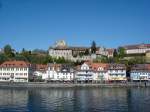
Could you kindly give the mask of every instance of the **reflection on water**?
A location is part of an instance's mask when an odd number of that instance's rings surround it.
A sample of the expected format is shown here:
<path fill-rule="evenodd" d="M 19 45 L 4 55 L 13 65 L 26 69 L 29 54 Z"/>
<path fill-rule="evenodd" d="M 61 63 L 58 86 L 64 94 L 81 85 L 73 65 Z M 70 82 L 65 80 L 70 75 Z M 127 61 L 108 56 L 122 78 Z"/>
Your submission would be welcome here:
<path fill-rule="evenodd" d="M 27 107 L 26 108 L 28 101 L 28 90 L 22 90 L 24 91 L 17 90 L 7 89 L 9 90 L 5 89 L 0 89 L 0 111 L 12 111 L 10 110 L 14 111 L 12 110 L 18 111 L 23 110 L 21 111 L 26 111 Z"/>
<path fill-rule="evenodd" d="M 77 88 L 71 89 L 67 88 L 63 89 L 23 89 L 19 88 L 21 89 L 0 89 L 0 112 L 2 111 L 7 112 L 150 112 L 150 106 L 149 108 L 150 102 L 150 88 L 130 88 L 132 89 L 126 88 L 83 88 L 81 89 Z"/>

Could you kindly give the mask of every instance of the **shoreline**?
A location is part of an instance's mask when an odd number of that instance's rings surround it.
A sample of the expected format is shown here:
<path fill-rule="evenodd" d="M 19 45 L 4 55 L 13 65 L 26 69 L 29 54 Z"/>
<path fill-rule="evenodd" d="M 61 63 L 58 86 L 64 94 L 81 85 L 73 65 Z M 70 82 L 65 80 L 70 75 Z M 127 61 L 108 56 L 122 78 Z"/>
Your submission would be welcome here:
<path fill-rule="evenodd" d="M 60 83 L 61 84 L 51 83 L 45 83 L 41 82 L 43 83 L 38 82 L 37 84 L 37 82 L 21 83 L 11 83 L 1 82 L 0 84 L 0 88 L 90 88 L 95 87 L 99 88 L 104 87 L 117 88 L 121 87 L 125 88 L 134 87 L 150 87 L 150 83 L 146 83 L 146 86 L 145 83 L 141 82 L 142 83 L 137 82 L 139 83 L 117 83 L 101 84 L 76 84 L 70 83 L 66 84 Z"/>

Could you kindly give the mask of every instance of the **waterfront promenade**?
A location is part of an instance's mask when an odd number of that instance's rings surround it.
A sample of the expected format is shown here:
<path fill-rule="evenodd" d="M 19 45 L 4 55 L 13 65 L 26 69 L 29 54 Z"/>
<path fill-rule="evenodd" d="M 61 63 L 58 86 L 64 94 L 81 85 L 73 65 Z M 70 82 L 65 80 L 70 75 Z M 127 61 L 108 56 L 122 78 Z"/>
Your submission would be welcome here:
<path fill-rule="evenodd" d="M 119 83 L 97 83 L 99 84 L 93 83 L 95 84 L 91 83 L 82 83 L 84 84 L 79 83 L 73 84 L 75 83 L 53 83 L 37 82 L 21 83 L 14 83 L 6 82 L 2 83 L 1 81 L 0 86 L 0 88 L 21 88 L 19 87 L 24 88 L 71 88 L 80 87 L 78 88 L 82 87 L 80 88 L 89 87 L 100 87 L 98 88 L 103 87 L 126 87 L 124 88 L 129 87 L 150 87 L 150 82 L 135 82 Z"/>

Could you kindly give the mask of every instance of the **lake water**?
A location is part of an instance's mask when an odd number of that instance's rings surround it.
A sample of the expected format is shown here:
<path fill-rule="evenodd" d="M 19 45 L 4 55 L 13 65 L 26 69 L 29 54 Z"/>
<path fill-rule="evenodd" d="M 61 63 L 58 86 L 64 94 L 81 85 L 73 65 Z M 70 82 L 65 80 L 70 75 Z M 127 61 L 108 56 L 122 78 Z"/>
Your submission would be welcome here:
<path fill-rule="evenodd" d="M 19 88 L 21 89 L 0 89 L 0 112 L 150 112 L 150 88 L 97 88 L 75 88 L 69 89 L 70 88 L 61 89 L 63 88 L 53 89 L 23 89 Z"/>

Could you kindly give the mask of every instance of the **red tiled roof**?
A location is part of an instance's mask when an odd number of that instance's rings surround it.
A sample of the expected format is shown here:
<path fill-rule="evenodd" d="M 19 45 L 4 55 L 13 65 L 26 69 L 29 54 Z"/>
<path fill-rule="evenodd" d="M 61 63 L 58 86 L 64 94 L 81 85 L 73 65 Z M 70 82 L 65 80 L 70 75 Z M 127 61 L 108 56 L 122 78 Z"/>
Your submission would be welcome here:
<path fill-rule="evenodd" d="M 55 70 L 61 67 L 62 64 L 56 64 L 50 63 L 49 62 L 48 67 L 54 67 Z"/>
<path fill-rule="evenodd" d="M 85 61 L 87 62 L 83 62 L 88 65 L 91 70 L 93 70 L 97 71 L 99 67 L 103 68 L 105 71 L 108 67 L 108 64 L 106 63 L 94 63 L 90 61 Z M 79 65 L 78 68 L 80 67 Z"/>
<path fill-rule="evenodd" d="M 22 61 L 6 61 L 0 65 L 0 67 L 30 67 L 32 65 L 28 62 Z"/>
<path fill-rule="evenodd" d="M 92 70 L 96 70 L 97 71 L 99 67 L 104 68 L 102 69 L 106 70 L 108 66 L 108 64 L 104 63 L 92 63 L 91 66 Z"/>

